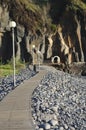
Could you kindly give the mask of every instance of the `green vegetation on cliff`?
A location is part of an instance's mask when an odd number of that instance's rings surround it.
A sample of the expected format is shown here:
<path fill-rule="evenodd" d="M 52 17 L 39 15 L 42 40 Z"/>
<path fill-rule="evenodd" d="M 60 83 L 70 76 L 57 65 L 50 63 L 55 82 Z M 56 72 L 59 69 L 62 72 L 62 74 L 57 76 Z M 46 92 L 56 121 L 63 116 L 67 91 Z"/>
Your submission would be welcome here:
<path fill-rule="evenodd" d="M 33 29 L 32 30 L 39 28 L 42 28 L 45 23 L 43 23 L 44 21 L 45 15 L 44 17 L 45 13 L 43 12 L 46 12 L 46 20 L 45 20 L 47 24 L 47 26 L 51 27 L 50 26 L 50 23 L 51 25 L 53 21 L 54 24 L 57 24 L 59 20 L 60 17 L 62 16 L 66 9 L 71 10 L 77 11 L 78 10 L 86 10 L 86 1 L 84 0 L 59 0 L 61 1 L 57 0 L 10 0 L 12 1 L 8 0 L 2 0 L 4 1 L 0 1 L 0 4 L 4 5 L 4 4 L 8 6 L 8 9 L 10 13 L 9 13 L 11 18 L 16 21 L 16 22 L 21 24 L 25 26 L 29 29 Z M 51 7 L 48 9 L 46 8 Z"/>
<path fill-rule="evenodd" d="M 69 5 L 71 9 L 76 10 L 86 10 L 86 2 L 83 0 L 70 0 L 68 1 L 68 5 Z"/>

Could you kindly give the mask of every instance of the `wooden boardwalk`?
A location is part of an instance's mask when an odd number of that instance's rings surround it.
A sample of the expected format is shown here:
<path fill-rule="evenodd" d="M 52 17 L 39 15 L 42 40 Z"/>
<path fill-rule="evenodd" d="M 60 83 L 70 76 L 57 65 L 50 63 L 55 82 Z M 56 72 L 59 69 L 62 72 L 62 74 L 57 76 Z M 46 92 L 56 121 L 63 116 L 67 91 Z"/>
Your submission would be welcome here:
<path fill-rule="evenodd" d="M 23 83 L 14 90 L 7 95 L 0 103 L 0 130 L 35 130 L 35 126 L 33 125 L 31 113 L 31 96 L 33 91 L 37 86 L 43 77 L 47 72 L 46 70 L 40 70 L 40 72 L 38 73 L 33 77 L 28 80 L 24 81 L 24 83 Z"/>

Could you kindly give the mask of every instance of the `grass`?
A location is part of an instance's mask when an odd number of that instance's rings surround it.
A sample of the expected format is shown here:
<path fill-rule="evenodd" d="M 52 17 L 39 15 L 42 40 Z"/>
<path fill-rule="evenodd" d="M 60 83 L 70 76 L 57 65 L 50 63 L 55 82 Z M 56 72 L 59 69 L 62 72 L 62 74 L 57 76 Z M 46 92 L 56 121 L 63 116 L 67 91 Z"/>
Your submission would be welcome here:
<path fill-rule="evenodd" d="M 0 77 L 8 76 L 9 75 L 13 75 L 13 65 L 10 63 L 5 65 L 0 65 Z M 20 70 L 25 68 L 25 65 L 23 63 L 19 63 L 20 62 L 16 63 L 15 69 L 16 68 L 15 70 L 16 74 L 19 73 Z"/>

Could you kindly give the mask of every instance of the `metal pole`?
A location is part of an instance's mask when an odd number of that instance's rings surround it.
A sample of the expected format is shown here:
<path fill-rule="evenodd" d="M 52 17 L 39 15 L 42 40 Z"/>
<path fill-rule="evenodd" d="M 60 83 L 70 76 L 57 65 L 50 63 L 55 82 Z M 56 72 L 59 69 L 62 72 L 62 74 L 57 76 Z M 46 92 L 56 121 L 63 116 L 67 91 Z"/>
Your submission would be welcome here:
<path fill-rule="evenodd" d="M 36 73 L 36 68 L 34 55 L 34 47 L 33 49 L 33 69 Z"/>
<path fill-rule="evenodd" d="M 40 69 L 40 51 L 38 51 L 38 61 L 39 71 Z"/>
<path fill-rule="evenodd" d="M 33 66 L 34 64 L 34 49 L 33 51 Z"/>
<path fill-rule="evenodd" d="M 32 46 L 33 56 L 33 69 L 36 73 L 36 69 L 35 60 L 34 53 L 35 49 L 35 45 Z"/>
<path fill-rule="evenodd" d="M 13 74 L 14 86 L 16 86 L 16 85 L 15 72 L 15 50 L 14 37 L 14 28 L 12 26 L 12 36 L 13 48 Z"/>

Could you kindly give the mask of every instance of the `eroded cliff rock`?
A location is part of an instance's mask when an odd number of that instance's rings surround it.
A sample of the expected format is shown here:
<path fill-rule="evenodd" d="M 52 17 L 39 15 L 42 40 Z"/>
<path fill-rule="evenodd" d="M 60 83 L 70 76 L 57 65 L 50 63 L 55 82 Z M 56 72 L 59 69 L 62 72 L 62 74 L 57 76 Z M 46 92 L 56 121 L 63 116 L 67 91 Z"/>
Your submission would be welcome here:
<path fill-rule="evenodd" d="M 84 1 L 78 1 L 82 3 L 79 6 L 79 3 L 74 0 L 67 1 L 62 1 L 55 0 L 53 3 L 52 0 L 47 1 L 46 5 L 45 6 L 41 4 L 40 1 L 37 3 L 40 3 L 39 5 L 33 1 L 34 2 L 25 0 L 25 4 L 23 1 L 19 0 L 12 0 L 10 4 L 9 1 L 10 0 L 6 1 L 3 0 L 0 4 L 1 4 L 0 9 L 0 59 L 1 59 L 3 63 L 5 63 L 12 58 L 12 40 L 11 31 L 8 25 L 10 20 L 14 20 L 17 22 L 17 26 L 15 29 L 15 46 L 16 58 L 17 60 L 21 59 L 23 61 L 28 62 L 31 57 L 31 54 L 33 54 L 32 50 L 32 46 L 35 45 L 35 55 L 38 55 L 37 51 L 40 51 L 42 57 L 41 61 L 47 61 L 51 62 L 52 58 L 52 57 L 57 56 L 60 58 L 60 63 L 70 64 L 73 62 L 86 62 L 86 12 L 85 8 L 86 4 Z M 53 28 L 52 30 L 51 28 L 51 24 Z M 38 6 L 38 11 L 37 9 Z"/>
<path fill-rule="evenodd" d="M 73 62 L 86 62 L 86 43 L 85 45 L 86 37 L 86 12 L 85 10 L 81 11 L 79 10 L 75 11 L 71 10 L 65 10 L 65 11 L 61 17 L 58 24 L 57 25 L 57 30 L 55 34 L 53 34 L 51 38 L 53 42 L 52 43 L 53 43 L 51 48 L 52 56 L 56 56 L 56 55 L 60 57 L 61 61 L 61 62 L 69 64 Z M 52 44 L 50 43 L 49 43 L 50 46 Z M 49 54 L 48 55 L 49 52 L 47 51 L 48 56 Z"/>

